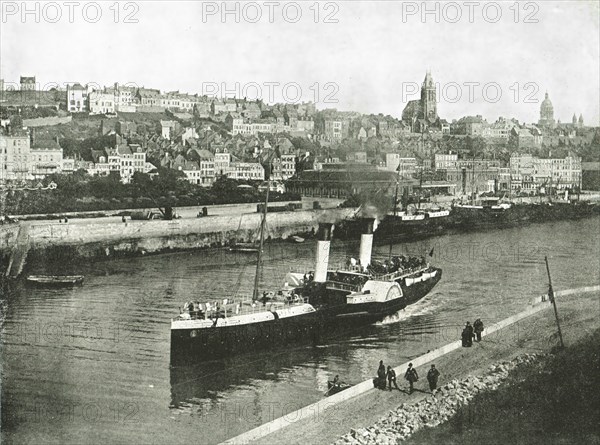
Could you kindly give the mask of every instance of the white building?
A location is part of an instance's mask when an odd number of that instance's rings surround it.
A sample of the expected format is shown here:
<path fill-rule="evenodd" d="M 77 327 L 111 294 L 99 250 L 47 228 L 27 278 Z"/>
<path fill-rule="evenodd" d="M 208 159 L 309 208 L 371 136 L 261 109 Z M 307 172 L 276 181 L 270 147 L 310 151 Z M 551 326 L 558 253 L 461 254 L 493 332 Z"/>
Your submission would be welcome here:
<path fill-rule="evenodd" d="M 265 174 L 263 166 L 258 163 L 236 162 L 231 164 L 228 176 L 229 178 L 239 180 L 259 180 L 263 181 L 265 178 Z"/>
<path fill-rule="evenodd" d="M 458 154 L 454 153 L 444 154 L 436 153 L 434 156 L 434 165 L 436 170 L 446 170 L 451 168 L 455 168 L 458 162 Z"/>
<path fill-rule="evenodd" d="M 97 91 L 91 91 L 88 96 L 89 110 L 91 114 L 106 114 L 115 112 L 115 98 L 114 94 L 105 92 Z"/>
<path fill-rule="evenodd" d="M 74 113 L 79 112 L 86 112 L 88 109 L 88 91 L 87 87 L 84 87 L 78 83 L 73 84 L 75 85 L 68 85 L 66 93 L 67 97 L 67 110 Z"/>
<path fill-rule="evenodd" d="M 30 137 L 25 131 L 17 135 L 0 135 L 0 180 L 24 180 L 28 179 L 29 175 Z"/>

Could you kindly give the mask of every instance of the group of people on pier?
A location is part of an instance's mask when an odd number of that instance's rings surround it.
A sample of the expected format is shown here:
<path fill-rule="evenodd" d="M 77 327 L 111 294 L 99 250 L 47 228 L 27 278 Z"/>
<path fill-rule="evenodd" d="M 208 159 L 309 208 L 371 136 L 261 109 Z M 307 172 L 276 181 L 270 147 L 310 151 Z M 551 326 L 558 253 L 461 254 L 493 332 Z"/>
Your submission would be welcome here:
<path fill-rule="evenodd" d="M 472 325 L 468 320 L 462 332 L 461 336 L 462 346 L 465 347 L 471 347 L 473 343 L 473 340 L 475 337 L 477 342 L 480 342 L 482 334 L 484 327 L 483 323 L 479 317 Z"/>
<path fill-rule="evenodd" d="M 387 387 L 390 391 L 394 388 L 400 390 L 397 384 L 396 371 L 389 365 L 386 367 L 381 359 L 377 372 L 377 377 L 373 379 L 375 387 L 383 390 Z M 403 378 L 408 382 L 409 386 L 408 393 L 411 394 L 414 390 L 414 385 L 419 379 L 418 374 L 412 363 L 409 363 Z M 432 364 L 430 369 L 427 374 L 427 378 L 430 391 L 434 391 L 437 387 L 440 372 L 436 369 L 435 364 Z"/>
<path fill-rule="evenodd" d="M 391 391 L 393 387 L 400 390 L 397 384 L 395 370 L 390 366 L 385 366 L 381 359 L 377 372 L 377 377 L 373 379 L 374 387 L 385 390 L 387 388 Z M 463 348 L 472 346 L 473 339 L 480 343 L 484 326 L 482 320 L 478 317 L 472 325 L 468 320 L 461 334 Z M 409 383 L 409 395 L 414 391 L 414 385 L 419 379 L 418 373 L 410 362 L 403 378 Z M 427 374 L 427 379 L 430 391 L 436 390 L 440 373 L 433 363 Z"/>

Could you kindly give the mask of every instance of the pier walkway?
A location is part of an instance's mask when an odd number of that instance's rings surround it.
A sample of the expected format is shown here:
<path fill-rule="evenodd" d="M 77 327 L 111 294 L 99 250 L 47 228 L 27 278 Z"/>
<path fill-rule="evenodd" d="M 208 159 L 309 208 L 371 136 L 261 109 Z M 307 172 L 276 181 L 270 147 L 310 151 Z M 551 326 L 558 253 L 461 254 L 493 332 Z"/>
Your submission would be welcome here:
<path fill-rule="evenodd" d="M 248 443 L 277 444 L 331 443 L 350 430 L 370 426 L 389 411 L 403 403 L 413 403 L 430 395 L 425 378 L 426 370 L 424 366 L 434 361 L 441 373 L 440 384 L 471 373 L 483 371 L 491 364 L 527 352 L 537 352 L 548 349 L 549 343 L 557 343 L 552 340 L 556 329 L 554 317 L 551 311 L 543 311 L 552 307 L 545 295 L 536 298 L 527 309 L 486 328 L 481 343 L 474 343 L 473 348 L 463 348 L 460 340 L 450 343 L 411 360 L 421 377 L 412 396 L 403 391 L 383 391 L 375 389 L 370 379 L 332 396 L 326 398 L 232 438 L 224 443 L 231 444 L 244 444 Z M 598 304 L 595 296 L 600 290 L 600 286 L 555 291 L 561 317 L 561 325 L 567 342 L 571 342 L 599 324 L 597 317 Z M 402 377 L 407 367 L 408 362 L 394 368 L 401 388 L 407 384 Z M 375 376 L 377 363 L 372 371 Z"/>
<path fill-rule="evenodd" d="M 20 225 L 18 234 L 16 239 L 16 243 L 12 250 L 8 266 L 5 275 L 11 278 L 18 278 L 24 268 L 30 246 L 29 229 L 29 225 L 25 223 L 21 223 Z"/>

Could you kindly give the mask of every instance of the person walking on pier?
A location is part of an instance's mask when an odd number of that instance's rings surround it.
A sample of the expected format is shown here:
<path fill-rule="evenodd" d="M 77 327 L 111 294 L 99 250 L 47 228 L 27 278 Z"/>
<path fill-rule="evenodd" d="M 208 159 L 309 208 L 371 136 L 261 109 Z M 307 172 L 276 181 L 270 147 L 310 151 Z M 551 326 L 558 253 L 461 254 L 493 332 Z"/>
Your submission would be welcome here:
<path fill-rule="evenodd" d="M 474 332 L 476 336 L 476 341 L 479 342 L 481 341 L 481 335 L 484 329 L 484 327 L 483 323 L 480 318 L 477 318 L 473 324 Z"/>
<path fill-rule="evenodd" d="M 409 383 L 409 394 L 412 394 L 413 390 L 413 387 L 414 383 L 418 381 L 418 375 L 416 371 L 413 367 L 412 363 L 409 363 L 407 370 L 405 373 L 404 377 Z"/>
<path fill-rule="evenodd" d="M 432 364 L 430 370 L 428 371 L 427 378 L 429 385 L 430 389 L 432 392 L 437 388 L 437 384 L 438 380 L 440 374 L 438 370 L 436 369 L 434 364 Z"/>
<path fill-rule="evenodd" d="M 381 360 L 379 366 L 377 373 L 377 382 L 376 386 L 380 389 L 385 389 L 386 387 L 386 368 L 384 364 L 383 365 L 383 360 Z"/>
<path fill-rule="evenodd" d="M 391 366 L 387 366 L 387 376 L 390 392 L 392 389 L 392 383 L 396 389 L 400 390 L 400 389 L 397 384 L 395 371 Z"/>
<path fill-rule="evenodd" d="M 474 335 L 473 328 L 470 323 L 470 322 L 467 321 L 465 327 L 462 332 L 461 339 L 462 337 L 462 346 L 465 347 L 471 347 L 472 345 Z"/>

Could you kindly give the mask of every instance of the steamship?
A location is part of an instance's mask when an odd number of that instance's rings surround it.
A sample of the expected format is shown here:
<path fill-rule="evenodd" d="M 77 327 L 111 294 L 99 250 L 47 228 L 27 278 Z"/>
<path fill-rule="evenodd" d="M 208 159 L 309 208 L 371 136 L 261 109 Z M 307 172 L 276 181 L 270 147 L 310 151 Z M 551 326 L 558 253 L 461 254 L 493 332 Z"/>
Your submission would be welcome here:
<path fill-rule="evenodd" d="M 319 224 L 314 272 L 288 272 L 285 283 L 277 292 L 265 293 L 259 296 L 256 289 L 252 298 L 240 299 L 225 299 L 218 302 L 198 304 L 187 303 L 179 315 L 171 323 L 171 363 L 175 365 L 215 359 L 240 353 L 289 345 L 315 344 L 329 337 L 342 335 L 362 325 L 376 323 L 426 296 L 442 277 L 442 270 L 431 266 L 422 258 L 395 257 L 382 263 L 371 259 L 373 240 L 373 220 L 368 220 L 365 233 L 361 235 L 359 260 L 351 259 L 342 267 L 330 269 L 328 264 L 332 228 L 332 224 Z"/>

